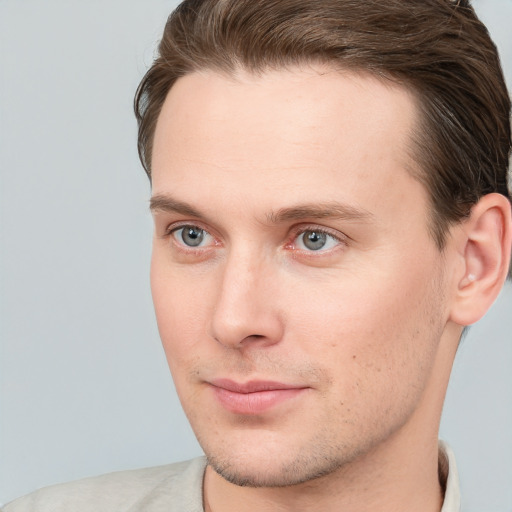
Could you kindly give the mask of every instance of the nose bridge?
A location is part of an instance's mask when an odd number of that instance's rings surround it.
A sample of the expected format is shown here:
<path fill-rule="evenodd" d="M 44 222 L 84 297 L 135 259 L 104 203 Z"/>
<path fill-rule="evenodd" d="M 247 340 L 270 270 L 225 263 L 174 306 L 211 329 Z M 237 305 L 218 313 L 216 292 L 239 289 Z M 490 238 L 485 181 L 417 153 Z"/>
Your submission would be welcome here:
<path fill-rule="evenodd" d="M 272 264 L 262 254 L 249 244 L 245 244 L 238 247 L 233 247 L 226 259 L 219 283 L 218 293 L 212 319 L 212 336 L 221 344 L 231 347 L 241 347 L 249 342 L 258 340 L 259 344 L 271 344 L 277 342 L 282 335 L 279 315 L 271 296 L 273 287 L 269 285 L 273 275 Z"/>

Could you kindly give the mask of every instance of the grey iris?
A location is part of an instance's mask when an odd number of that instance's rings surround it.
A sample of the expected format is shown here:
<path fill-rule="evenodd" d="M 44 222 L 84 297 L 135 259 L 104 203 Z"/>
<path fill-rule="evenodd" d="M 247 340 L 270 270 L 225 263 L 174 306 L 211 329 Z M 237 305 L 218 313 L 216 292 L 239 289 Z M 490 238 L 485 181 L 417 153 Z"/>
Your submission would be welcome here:
<path fill-rule="evenodd" d="M 311 250 L 315 251 L 322 249 L 325 245 L 327 240 L 327 236 L 325 233 L 313 231 L 306 231 L 303 235 L 302 239 L 304 246 Z"/>
<path fill-rule="evenodd" d="M 204 238 L 204 231 L 196 227 L 191 226 L 189 227 L 184 227 L 182 230 L 181 237 L 184 243 L 189 246 L 194 247 L 200 245 Z"/>

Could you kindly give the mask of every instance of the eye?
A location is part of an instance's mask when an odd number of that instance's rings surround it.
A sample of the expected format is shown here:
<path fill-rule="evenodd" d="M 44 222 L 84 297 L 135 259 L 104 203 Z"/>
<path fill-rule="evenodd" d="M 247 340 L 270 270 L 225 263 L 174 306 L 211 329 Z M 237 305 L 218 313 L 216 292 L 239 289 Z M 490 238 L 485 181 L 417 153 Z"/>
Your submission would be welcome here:
<path fill-rule="evenodd" d="M 326 251 L 336 246 L 341 242 L 336 238 L 325 231 L 314 229 L 309 229 L 304 231 L 303 231 L 296 237 L 294 242 L 297 248 L 301 250 L 312 251 Z"/>
<path fill-rule="evenodd" d="M 205 230 L 197 226 L 190 225 L 186 225 L 172 230 L 171 234 L 178 244 L 193 248 L 211 245 L 213 237 Z"/>

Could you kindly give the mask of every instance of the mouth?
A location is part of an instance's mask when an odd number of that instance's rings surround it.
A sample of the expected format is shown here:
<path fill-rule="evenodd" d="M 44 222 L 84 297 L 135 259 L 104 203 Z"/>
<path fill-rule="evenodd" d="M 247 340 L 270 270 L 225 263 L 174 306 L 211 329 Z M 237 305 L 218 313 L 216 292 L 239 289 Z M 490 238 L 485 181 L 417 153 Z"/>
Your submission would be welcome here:
<path fill-rule="evenodd" d="M 257 415 L 274 408 L 286 402 L 295 398 L 306 391 L 308 387 L 271 381 L 256 380 L 244 383 L 240 383 L 227 379 L 216 379 L 209 383 L 214 394 L 219 403 L 228 411 L 236 414 L 249 415 Z"/>

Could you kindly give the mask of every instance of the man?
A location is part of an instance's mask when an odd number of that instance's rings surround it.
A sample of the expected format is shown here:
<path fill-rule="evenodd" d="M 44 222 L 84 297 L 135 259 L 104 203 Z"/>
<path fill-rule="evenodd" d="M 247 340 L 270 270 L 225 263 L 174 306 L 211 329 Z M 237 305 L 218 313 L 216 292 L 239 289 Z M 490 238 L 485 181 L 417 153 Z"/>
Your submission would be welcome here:
<path fill-rule="evenodd" d="M 151 208 L 155 222 L 151 283 L 160 334 L 181 402 L 207 458 L 188 463 L 106 476 L 44 490 L 6 506 L 6 511 L 32 510 L 229 511 L 279 510 L 451 512 L 460 509 L 454 454 L 437 439 L 442 406 L 452 364 L 463 329 L 481 318 L 495 299 L 508 273 L 512 240 L 512 224 L 507 175 L 510 146 L 510 104 L 493 43 L 467 2 L 443 0 L 406 1 L 354 0 L 205 0 L 184 2 L 168 20 L 157 59 L 139 87 L 136 100 L 141 158 L 152 184 Z"/>

